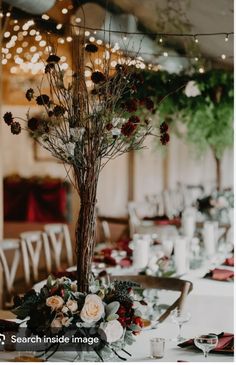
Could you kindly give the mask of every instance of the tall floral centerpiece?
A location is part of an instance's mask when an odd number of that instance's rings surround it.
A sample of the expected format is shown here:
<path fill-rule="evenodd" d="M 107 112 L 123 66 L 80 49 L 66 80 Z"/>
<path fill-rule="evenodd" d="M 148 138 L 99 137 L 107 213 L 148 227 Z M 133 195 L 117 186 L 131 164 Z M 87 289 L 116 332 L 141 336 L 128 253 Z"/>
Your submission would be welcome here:
<path fill-rule="evenodd" d="M 139 88 L 143 86 L 143 79 L 135 66 L 139 61 L 114 55 L 112 47 L 97 48 L 97 44 L 86 42 L 83 30 L 79 36 L 73 36 L 72 59 L 72 70 L 71 77 L 67 76 L 61 66 L 60 57 L 53 51 L 46 60 L 44 78 L 48 82 L 50 93 L 44 93 L 42 89 L 34 90 L 30 88 L 26 93 L 26 97 L 31 104 L 34 100 L 43 110 L 40 118 L 36 118 L 28 113 L 24 124 L 9 112 L 4 115 L 4 120 L 10 127 L 12 134 L 19 134 L 22 129 L 26 129 L 36 141 L 54 156 L 72 169 L 74 174 L 74 183 L 80 198 L 80 209 L 76 229 L 77 271 L 78 291 L 84 293 L 89 291 L 89 283 L 95 240 L 95 210 L 98 179 L 101 170 L 109 160 L 135 149 L 140 149 L 146 136 L 154 133 L 148 117 L 154 106 L 151 99 L 145 97 L 137 99 L 136 95 Z M 166 127 L 159 135 L 162 144 L 166 144 L 169 139 Z M 128 94 L 128 98 L 123 97 Z"/>

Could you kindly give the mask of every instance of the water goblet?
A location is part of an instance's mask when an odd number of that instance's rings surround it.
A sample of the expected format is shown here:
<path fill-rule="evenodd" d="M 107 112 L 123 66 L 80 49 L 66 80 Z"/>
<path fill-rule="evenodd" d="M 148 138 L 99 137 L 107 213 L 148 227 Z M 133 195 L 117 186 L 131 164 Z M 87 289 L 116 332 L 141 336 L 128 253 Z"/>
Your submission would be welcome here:
<path fill-rule="evenodd" d="M 211 334 L 207 335 L 195 336 L 194 341 L 195 346 L 202 350 L 205 358 L 207 358 L 210 351 L 216 347 L 218 343 L 218 339 L 217 335 Z"/>
<path fill-rule="evenodd" d="M 174 323 L 178 324 L 179 330 L 179 332 L 177 338 L 174 340 L 177 340 L 177 342 L 182 342 L 186 340 L 184 339 L 186 338 L 182 337 L 182 328 L 183 324 L 188 322 L 190 320 L 191 316 L 192 315 L 188 312 L 183 311 L 179 309 L 174 309 L 171 313 L 171 318 Z"/>

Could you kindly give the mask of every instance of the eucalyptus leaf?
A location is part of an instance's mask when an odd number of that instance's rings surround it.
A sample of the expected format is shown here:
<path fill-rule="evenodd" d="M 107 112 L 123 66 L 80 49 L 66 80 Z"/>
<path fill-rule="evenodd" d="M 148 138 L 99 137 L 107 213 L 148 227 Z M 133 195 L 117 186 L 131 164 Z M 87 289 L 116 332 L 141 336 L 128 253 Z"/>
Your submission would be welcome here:
<path fill-rule="evenodd" d="M 113 314 L 117 313 L 118 310 L 120 306 L 120 303 L 118 301 L 114 301 L 110 303 L 106 306 L 105 310 L 106 312 L 107 317 L 108 316 L 109 316 Z"/>
<path fill-rule="evenodd" d="M 107 315 L 107 321 L 116 320 L 119 318 L 119 315 L 114 313 L 112 315 L 111 313 L 108 317 Z"/>

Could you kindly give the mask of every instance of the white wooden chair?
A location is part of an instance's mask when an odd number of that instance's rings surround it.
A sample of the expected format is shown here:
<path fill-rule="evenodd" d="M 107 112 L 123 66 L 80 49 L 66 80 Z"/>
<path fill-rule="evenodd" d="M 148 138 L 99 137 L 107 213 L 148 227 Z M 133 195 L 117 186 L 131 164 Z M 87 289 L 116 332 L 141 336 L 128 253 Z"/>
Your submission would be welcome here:
<path fill-rule="evenodd" d="M 109 244 L 112 242 L 111 237 L 111 233 L 109 224 L 106 220 L 102 220 L 101 225 L 102 229 L 102 233 L 105 241 L 108 245 Z"/>
<path fill-rule="evenodd" d="M 21 254 L 20 239 L 5 239 L 0 241 L 0 272 L 1 270 L 0 277 L 1 277 L 0 284 L 0 308 L 5 304 L 6 300 L 10 298 L 13 294 L 18 292 L 17 288 L 20 282 L 24 287 L 25 281 L 25 277 L 20 280 L 17 278 L 17 274 L 22 258 Z"/>
<path fill-rule="evenodd" d="M 49 242 L 52 248 L 52 251 L 54 258 L 56 269 L 56 270 L 60 270 L 61 268 L 61 261 L 63 250 L 63 246 L 65 247 L 66 253 L 67 262 L 68 266 L 73 266 L 73 253 L 71 240 L 69 230 L 67 225 L 65 224 L 48 224 L 44 226 L 44 229 L 47 234 L 49 238 Z"/>
<path fill-rule="evenodd" d="M 39 278 L 40 258 L 43 257 L 45 264 L 46 271 L 48 274 L 51 273 L 52 266 L 51 263 L 51 255 L 49 241 L 46 233 L 39 231 L 31 231 L 27 232 L 20 233 L 21 247 L 23 258 L 23 262 L 25 273 L 26 281 L 29 285 L 31 281 L 31 268 L 32 270 L 33 282 L 37 282 Z"/>

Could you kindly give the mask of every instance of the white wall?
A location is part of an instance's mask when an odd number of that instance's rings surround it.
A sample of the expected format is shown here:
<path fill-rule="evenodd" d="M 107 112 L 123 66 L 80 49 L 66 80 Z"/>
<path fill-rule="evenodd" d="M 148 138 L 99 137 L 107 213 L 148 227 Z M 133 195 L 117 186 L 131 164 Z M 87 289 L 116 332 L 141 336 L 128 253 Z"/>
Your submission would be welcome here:
<path fill-rule="evenodd" d="M 11 134 L 7 125 L 3 122 L 2 131 L 2 166 L 4 176 L 15 173 L 25 177 L 33 175 L 44 175 L 48 174 L 54 177 L 66 178 L 66 174 L 63 165 L 53 162 L 39 162 L 34 160 L 32 145 L 32 141 L 24 131 L 18 137 Z M 209 191 L 209 187 L 213 186 L 215 181 L 215 166 L 213 158 L 210 152 L 204 156 L 201 160 L 197 160 L 191 152 L 188 146 L 172 135 L 170 143 L 168 147 L 169 161 L 169 187 L 174 188 L 177 182 L 192 184 L 203 184 Z M 99 180 L 98 193 L 98 206 L 101 214 L 117 216 L 126 214 L 128 191 L 128 160 L 126 155 L 110 162 L 102 172 Z M 135 200 L 142 201 L 147 194 L 152 194 L 160 192 L 163 188 L 162 169 L 163 169 L 162 156 L 161 152 L 153 146 L 154 144 L 150 139 L 144 144 L 150 148 L 136 152 L 135 167 Z M 233 186 L 233 151 L 226 151 L 222 163 L 223 187 Z M 23 106 L 19 107 L 3 106 L 3 113 L 10 110 L 15 115 L 23 117 L 27 111 L 27 107 Z M 76 207 L 73 210 L 77 208 L 79 202 L 75 202 Z"/>

